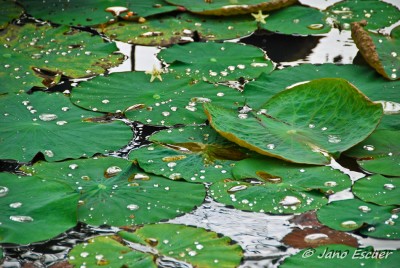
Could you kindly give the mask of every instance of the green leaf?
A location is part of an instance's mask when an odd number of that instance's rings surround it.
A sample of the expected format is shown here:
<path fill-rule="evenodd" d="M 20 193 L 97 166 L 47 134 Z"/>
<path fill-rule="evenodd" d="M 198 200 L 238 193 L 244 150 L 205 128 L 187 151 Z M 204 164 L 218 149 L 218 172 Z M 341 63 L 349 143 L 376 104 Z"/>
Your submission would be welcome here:
<path fill-rule="evenodd" d="M 70 186 L 54 181 L 43 180 L 37 176 L 27 177 L 23 177 L 12 174 L 4 173 L 0 173 L 0 206 L 1 210 L 0 219 L 0 243 L 5 243 L 28 244 L 49 239 L 75 226 L 77 222 L 76 209 L 76 205 L 79 197 Z"/>
<path fill-rule="evenodd" d="M 263 72 L 271 72 L 274 68 L 274 64 L 269 60 L 264 52 L 260 49 L 252 46 L 229 42 L 223 43 L 216 43 L 212 42 L 204 43 L 195 42 L 184 45 L 176 45 L 170 48 L 163 50 L 158 54 L 161 59 L 170 65 L 169 69 L 182 76 L 189 76 L 198 80 L 203 80 L 211 82 L 219 82 L 223 81 L 236 80 L 242 77 L 246 79 L 256 78 Z"/>
<path fill-rule="evenodd" d="M 74 78 L 85 77 L 103 73 L 110 67 L 118 65 L 124 58 L 119 55 L 110 55 L 118 49 L 114 43 L 105 43 L 100 36 L 93 36 L 89 33 L 76 30 L 72 30 L 68 27 L 63 27 L 53 28 L 50 26 L 37 26 L 30 24 L 26 24 L 23 26 L 11 25 L 6 28 L 0 37 L 0 42 L 5 45 L 0 46 L 0 57 L 2 63 L 0 67 L 0 82 L 2 85 L 0 93 L 25 91 L 34 86 L 41 87 L 50 87 L 56 84 L 62 75 Z"/>
<path fill-rule="evenodd" d="M 356 181 L 353 187 L 353 193 L 359 198 L 366 202 L 374 203 L 382 206 L 393 205 L 400 205 L 400 185 L 399 178 L 387 178 L 381 175 L 373 175 Z"/>
<path fill-rule="evenodd" d="M 94 225 L 106 224 L 118 226 L 157 222 L 161 220 L 170 219 L 189 211 L 202 203 L 205 196 L 205 190 L 203 185 L 173 181 L 146 173 L 136 167 L 129 161 L 118 158 L 108 157 L 95 159 L 84 159 L 54 163 L 40 162 L 34 165 L 30 172 L 46 180 L 57 180 L 68 184 L 81 194 L 80 199 L 78 213 L 79 220 Z"/>
<path fill-rule="evenodd" d="M 392 30 L 391 36 L 384 35 L 376 33 L 369 32 L 364 29 L 365 24 L 359 23 L 353 23 L 351 27 L 352 31 L 352 37 L 360 52 L 371 67 L 372 67 L 379 73 L 386 78 L 392 80 L 396 80 L 400 79 L 397 72 L 400 68 L 400 42 L 396 36 L 396 31 L 400 33 L 400 27 L 397 27 Z"/>
<path fill-rule="evenodd" d="M 172 179 L 182 178 L 190 182 L 214 182 L 221 179 L 231 177 L 231 170 L 237 161 L 248 157 L 248 153 L 240 147 L 217 134 L 211 127 L 207 126 L 201 127 L 188 127 L 161 131 L 151 136 L 150 140 L 154 142 L 151 146 L 138 149 L 131 152 L 129 156 L 130 159 L 136 159 L 141 167 L 146 171 Z"/>
<path fill-rule="evenodd" d="M 352 85 L 343 79 L 319 79 L 299 85 L 283 91 L 270 98 L 257 112 L 239 113 L 233 110 L 228 110 L 209 103 L 204 105 L 207 114 L 212 127 L 224 137 L 261 154 L 272 156 L 299 163 L 317 164 L 321 165 L 329 163 L 329 154 L 336 157 L 342 152 L 346 150 L 365 139 L 376 127 L 382 115 L 382 108 L 380 104 L 375 104 L 370 101 Z"/>
<path fill-rule="evenodd" d="M 255 80 L 250 82 L 245 86 L 244 93 L 248 105 L 257 109 L 264 104 L 265 100 L 271 97 L 285 88 L 300 82 L 321 78 L 342 78 L 347 80 L 360 90 L 370 99 L 376 101 L 384 100 L 389 101 L 400 102 L 400 81 L 395 81 L 389 82 L 370 68 L 364 66 L 352 65 L 343 65 L 325 64 L 319 65 L 303 64 L 299 66 L 277 70 L 268 74 L 263 74 Z"/>
<path fill-rule="evenodd" d="M 380 206 L 362 201 L 357 199 L 336 201 L 322 207 L 317 212 L 318 219 L 321 223 L 331 228 L 341 231 L 349 231 L 356 230 L 364 235 L 377 238 L 392 239 L 400 239 L 400 226 L 398 217 L 395 206 Z"/>
<path fill-rule="evenodd" d="M 24 162 L 30 161 L 38 152 L 42 152 L 48 161 L 57 161 L 69 158 L 78 158 L 84 156 L 90 156 L 96 153 L 103 153 L 119 149 L 130 141 L 132 137 L 132 132 L 130 128 L 122 122 L 114 121 L 107 123 L 96 123 L 90 122 L 89 118 L 100 115 L 97 113 L 83 110 L 73 105 L 67 97 L 57 93 L 53 94 L 49 94 L 41 92 L 37 92 L 31 95 L 24 94 L 16 95 L 4 95 L 0 96 L 0 124 L 2 125 L 0 135 L 0 159 L 13 159 Z"/>
<path fill-rule="evenodd" d="M 108 25 L 104 28 L 98 29 L 111 38 L 126 42 L 141 45 L 158 45 L 165 46 L 177 43 L 185 43 L 192 40 L 196 31 L 202 40 L 219 40 L 239 38 L 252 33 L 256 28 L 254 20 L 251 16 L 219 17 L 201 16 L 188 13 L 183 13 L 176 16 L 167 15 L 159 17 L 154 17 L 148 18 L 144 23 L 130 22 L 126 21 Z"/>
<path fill-rule="evenodd" d="M 180 261 L 191 264 L 195 267 L 235 267 L 239 265 L 243 255 L 243 252 L 239 245 L 233 244 L 230 238 L 221 236 L 214 232 L 208 231 L 202 228 L 198 228 L 175 224 L 157 224 L 155 225 L 146 225 L 137 229 L 133 233 L 121 232 L 119 234 L 122 238 L 130 242 L 137 243 L 150 249 L 156 250 L 160 256 L 168 257 Z"/>
<path fill-rule="evenodd" d="M 210 187 L 211 196 L 217 201 L 234 207 L 239 209 L 277 214 L 288 213 L 297 213 L 306 211 L 317 208 L 325 204 L 328 201 L 324 194 L 332 194 L 350 187 L 351 183 L 348 177 L 340 172 L 329 167 L 323 167 L 294 164 L 271 158 L 263 158 L 261 159 L 246 159 L 239 162 L 234 167 L 232 172 L 236 181 L 232 181 L 228 180 L 215 183 Z"/>
<path fill-rule="evenodd" d="M 172 74 L 162 74 L 162 82 L 157 79 L 150 83 L 150 76 L 142 72 L 130 72 L 128 73 L 114 73 L 106 77 L 97 77 L 89 81 L 80 83 L 78 87 L 74 88 L 72 92 L 71 99 L 76 105 L 89 109 L 95 109 L 98 111 L 108 112 L 125 111 L 125 115 L 131 120 L 156 125 L 195 124 L 205 123 L 206 117 L 201 107 L 202 103 L 210 101 L 228 108 L 234 108 L 245 101 L 240 92 L 225 86 L 214 85 L 201 81 L 195 84 L 189 79 L 178 79 Z"/>
<path fill-rule="evenodd" d="M 107 236 L 99 236 L 89 240 L 88 243 L 77 244 L 69 253 L 69 258 L 68 262 L 76 267 L 80 267 L 84 266 L 89 267 L 105 266 L 111 268 L 131 267 L 140 268 L 156 268 L 157 266 L 153 261 L 153 256 L 147 253 L 137 251 L 133 251 L 130 247 L 123 245 L 113 237 Z"/>
<path fill-rule="evenodd" d="M 266 20 L 266 24 L 261 24 L 261 27 L 267 30 L 274 32 L 278 32 L 284 34 L 292 34 L 309 35 L 327 33 L 331 30 L 331 26 L 325 22 L 324 18 L 325 14 L 317 9 L 310 8 L 303 6 L 295 5 L 273 12 Z"/>
<path fill-rule="evenodd" d="M 400 176 L 400 146 L 399 142 L 400 138 L 400 131 L 382 130 L 377 130 L 365 140 L 349 150 L 345 152 L 345 155 L 355 158 L 362 169 L 375 173 L 392 176 Z"/>
<path fill-rule="evenodd" d="M 363 248 L 356 248 L 345 245 L 331 245 L 327 246 L 323 246 L 313 249 L 305 249 L 285 259 L 283 263 L 279 267 L 285 268 L 310 267 L 316 268 L 339 267 L 396 267 L 400 260 L 400 254 L 398 250 L 394 251 L 390 250 L 375 250 L 371 247 Z"/>
<path fill-rule="evenodd" d="M 9 23 L 10 22 L 14 19 L 18 19 L 23 12 L 23 9 L 12 0 L 1 0 L 0 3 L 1 7 L 0 12 L 0 29 L 2 29 L 6 28 Z"/>
<path fill-rule="evenodd" d="M 253 12 L 257 12 L 260 10 L 269 11 L 285 7 L 297 3 L 297 0 L 263 0 L 265 1 L 257 0 L 243 0 L 239 2 L 235 0 L 234 1 L 230 0 L 208 1 L 202 0 L 166 0 L 166 2 L 176 5 L 183 6 L 191 12 L 200 14 L 209 15 L 220 15 L 225 16 L 243 14 L 247 14 Z"/>
<path fill-rule="evenodd" d="M 172 11 L 178 8 L 174 6 L 168 5 L 163 1 L 159 0 L 130 0 L 126 1 L 104 0 L 87 0 L 83 1 L 75 0 L 47 0 L 44 2 L 39 2 L 35 0 L 19 0 L 25 8 L 28 13 L 39 19 L 45 20 L 60 24 L 69 25 L 97 25 L 102 23 L 106 23 L 115 18 L 115 12 L 107 12 L 106 9 L 115 7 L 126 8 L 126 10 L 119 15 L 123 17 L 126 16 L 128 11 L 132 11 L 136 14 L 132 17 L 143 17 Z"/>
<path fill-rule="evenodd" d="M 398 8 L 388 3 L 382 1 L 376 0 L 360 0 L 356 1 L 352 0 L 348 0 L 346 1 L 342 1 L 333 5 L 326 10 L 327 17 L 336 22 L 340 24 L 342 29 L 350 29 L 350 23 L 365 20 L 367 21 L 366 29 L 377 30 L 391 25 L 395 23 L 400 20 L 400 13 Z"/>

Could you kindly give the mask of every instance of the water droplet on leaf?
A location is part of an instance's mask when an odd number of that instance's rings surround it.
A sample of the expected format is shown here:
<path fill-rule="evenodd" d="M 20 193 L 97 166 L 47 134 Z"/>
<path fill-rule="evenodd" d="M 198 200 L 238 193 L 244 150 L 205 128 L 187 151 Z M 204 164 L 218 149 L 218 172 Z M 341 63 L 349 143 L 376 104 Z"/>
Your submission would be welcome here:
<path fill-rule="evenodd" d="M 32 222 L 33 220 L 33 218 L 29 216 L 10 216 L 10 220 L 17 222 Z"/>

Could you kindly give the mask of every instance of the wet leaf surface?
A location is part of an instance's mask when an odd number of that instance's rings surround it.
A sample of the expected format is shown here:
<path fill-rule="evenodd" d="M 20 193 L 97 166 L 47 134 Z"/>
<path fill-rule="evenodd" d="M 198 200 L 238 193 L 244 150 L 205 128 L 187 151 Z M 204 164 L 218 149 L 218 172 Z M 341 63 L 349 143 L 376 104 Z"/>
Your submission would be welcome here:
<path fill-rule="evenodd" d="M 370 136 L 359 144 L 344 153 L 346 155 L 355 158 L 362 169 L 369 171 L 367 172 L 377 173 L 390 176 L 400 176 L 400 146 L 399 142 L 400 138 L 400 131 L 384 130 L 377 130 Z"/>
<path fill-rule="evenodd" d="M 14 2 L 15 1 L 9 0 L 1 0 L 0 3 L 1 7 L 0 12 L 0 29 L 2 29 L 6 28 L 9 23 L 14 19 L 17 19 L 23 13 L 23 9 Z"/>
<path fill-rule="evenodd" d="M 388 239 L 400 239 L 400 228 L 398 223 L 399 219 L 395 206 L 380 206 L 362 201 L 357 199 L 336 201 L 324 206 L 317 211 L 317 215 L 321 223 L 333 229 L 341 231 L 356 231 L 370 237 Z"/>
<path fill-rule="evenodd" d="M 148 172 L 164 176 L 171 179 L 184 179 L 190 182 L 214 182 L 224 178 L 229 178 L 232 176 L 231 171 L 236 162 L 249 156 L 249 152 L 220 136 L 209 126 L 203 126 L 201 127 L 189 127 L 165 130 L 152 135 L 150 138 L 154 143 L 149 146 L 132 151 L 129 156 L 130 159 L 136 159 L 141 167 Z"/>
<path fill-rule="evenodd" d="M 65 184 L 59 182 L 42 180 L 42 178 L 35 176 L 29 177 L 6 173 L 1 173 L 0 186 L 0 206 L 1 210 L 0 219 L 0 243 L 28 244 L 45 240 L 50 239 L 67 230 L 75 226 L 77 222 L 76 207 L 79 198 L 78 194 L 73 192 L 71 187 Z"/>
<path fill-rule="evenodd" d="M 36 26 L 32 24 L 27 24 L 23 26 L 11 25 L 0 34 L 0 41 L 3 45 L 0 48 L 0 55 L 2 63 L 0 67 L 0 82 L 2 85 L 0 93 L 16 92 L 25 91 L 34 86 L 47 88 L 53 86 L 59 82 L 61 74 L 72 78 L 86 77 L 106 72 L 105 70 L 122 62 L 123 56 L 119 55 L 111 55 L 118 49 L 114 43 L 105 43 L 100 36 L 93 36 L 89 33 L 71 29 L 65 26 L 56 28 L 48 26 Z M 46 72 L 52 74 L 48 76 L 40 75 L 42 69 Z"/>
<path fill-rule="evenodd" d="M 345 80 L 339 79 L 319 79 L 284 90 L 270 98 L 257 112 L 251 111 L 247 113 L 224 109 L 212 104 L 204 104 L 205 111 L 213 128 L 224 137 L 240 145 L 265 155 L 281 158 L 292 162 L 312 164 L 329 164 L 328 155 L 336 156 L 363 140 L 375 129 L 382 115 L 382 109 L 380 104 L 374 104 L 353 86 Z M 351 126 L 347 124 L 351 121 Z"/>
<path fill-rule="evenodd" d="M 69 185 L 74 188 L 76 192 L 80 193 L 80 200 L 78 206 L 78 217 L 80 221 L 94 225 L 107 224 L 113 226 L 119 226 L 157 222 L 161 220 L 170 219 L 189 211 L 202 203 L 205 196 L 205 190 L 203 185 L 172 181 L 167 179 L 146 173 L 135 166 L 129 161 L 118 158 L 109 157 L 94 159 L 85 159 L 53 163 L 40 162 L 34 165 L 30 172 L 43 179 L 60 181 Z"/>
<path fill-rule="evenodd" d="M 0 142 L 2 150 L 0 152 L 0 159 L 14 159 L 23 162 L 28 162 L 39 152 L 43 153 L 46 160 L 51 161 L 57 161 L 69 158 L 78 158 L 84 156 L 91 156 L 96 153 L 104 153 L 119 149 L 129 142 L 132 137 L 132 132 L 130 128 L 122 122 L 118 121 L 114 121 L 107 123 L 96 123 L 88 122 L 89 118 L 98 116 L 102 114 L 83 110 L 75 106 L 70 102 L 69 98 L 59 93 L 49 94 L 41 92 L 37 92 L 30 95 L 24 93 L 19 95 L 0 95 L 0 122 L 2 126 L 2 130 L 0 134 Z M 104 137 L 108 137 L 105 141 Z"/>

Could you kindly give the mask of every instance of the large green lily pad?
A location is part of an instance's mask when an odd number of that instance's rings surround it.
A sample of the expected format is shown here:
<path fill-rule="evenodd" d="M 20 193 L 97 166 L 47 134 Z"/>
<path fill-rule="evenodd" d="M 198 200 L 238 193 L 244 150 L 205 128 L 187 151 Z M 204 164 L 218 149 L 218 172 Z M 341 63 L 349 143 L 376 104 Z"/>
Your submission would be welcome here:
<path fill-rule="evenodd" d="M 67 26 L 55 28 L 48 26 L 36 26 L 32 24 L 26 24 L 23 26 L 9 25 L 0 35 L 0 41 L 3 45 L 0 48 L 0 57 L 2 63 L 0 67 L 0 80 L 1 86 L 0 93 L 25 91 L 34 86 L 41 87 L 49 87 L 55 85 L 62 75 L 74 78 L 85 77 L 103 73 L 109 68 L 118 64 L 123 61 L 123 56 L 119 55 L 111 55 L 118 49 L 114 43 L 105 43 L 100 36 L 93 36 L 89 33 L 71 29 Z"/>
<path fill-rule="evenodd" d="M 76 205 L 79 197 L 70 186 L 54 181 L 43 180 L 39 177 L 35 176 L 30 177 L 26 176 L 22 177 L 14 174 L 4 173 L 0 173 L 0 206 L 1 210 L 0 219 L 0 243 L 6 243 L 27 244 L 50 239 L 63 232 L 75 226 L 77 222 Z"/>
<path fill-rule="evenodd" d="M 224 178 L 232 177 L 231 170 L 237 161 L 248 157 L 248 152 L 217 134 L 210 126 L 201 126 L 199 127 L 188 127 L 161 131 L 151 136 L 150 139 L 154 143 L 152 145 L 135 150 L 130 153 L 129 158 L 137 160 L 141 168 L 149 172 L 172 179 L 177 179 L 182 178 L 190 182 L 214 182 Z"/>
<path fill-rule="evenodd" d="M 388 3 L 382 1 L 376 0 L 360 0 L 356 1 L 352 0 L 348 0 L 346 1 L 342 1 L 333 5 L 326 10 L 327 16 L 337 23 L 340 24 L 342 29 L 350 29 L 349 24 L 353 22 L 358 22 L 362 20 L 366 20 L 367 24 L 366 29 L 370 29 L 377 30 L 391 25 L 395 23 L 400 20 L 400 13 L 398 8 Z"/>
<path fill-rule="evenodd" d="M 369 202 L 384 206 L 387 205 L 395 205 L 400 206 L 400 178 L 388 178 L 378 174 L 364 178 L 360 180 L 356 181 L 353 187 L 353 193 L 359 198 L 366 202 Z"/>
<path fill-rule="evenodd" d="M 165 46 L 177 43 L 184 43 L 192 41 L 196 32 L 202 40 L 217 40 L 230 39 L 242 37 L 251 33 L 257 28 L 252 17 L 247 16 L 233 17 L 217 17 L 203 16 L 187 13 L 183 13 L 176 16 L 167 15 L 159 17 L 154 17 L 147 19 L 144 23 L 130 22 L 129 21 L 112 24 L 100 29 L 104 33 L 114 39 L 130 43 L 142 45 L 158 45 Z"/>
<path fill-rule="evenodd" d="M 76 160 L 54 163 L 40 162 L 34 165 L 30 172 L 46 180 L 56 180 L 68 184 L 80 193 L 78 216 L 79 220 L 94 225 L 107 224 L 117 226 L 157 222 L 164 219 L 170 219 L 189 211 L 202 203 L 205 196 L 205 190 L 203 185 L 173 181 L 146 173 L 135 166 L 129 161 L 118 158 L 109 157 L 105 158 Z"/>
<path fill-rule="evenodd" d="M 200 0 L 166 0 L 166 2 L 176 5 L 183 6 L 191 12 L 206 15 L 214 15 L 225 16 L 243 14 L 247 14 L 253 12 L 258 12 L 259 10 L 266 11 L 270 11 L 278 9 L 295 4 L 298 0 L 263 0 L 265 1 L 257 0 L 241 0 L 240 3 L 236 0 L 220 0 L 216 1 Z"/>
<path fill-rule="evenodd" d="M 201 81 L 194 84 L 191 79 L 181 79 L 177 78 L 172 74 L 162 74 L 162 82 L 157 79 L 150 83 L 151 76 L 141 72 L 130 72 L 128 73 L 114 73 L 106 77 L 97 77 L 89 81 L 82 83 L 72 91 L 71 100 L 77 105 L 89 109 L 94 109 L 105 112 L 124 112 L 127 117 L 132 120 L 155 125 L 194 124 L 200 124 L 205 122 L 206 118 L 201 106 L 205 102 L 212 102 L 228 108 L 234 108 L 239 106 L 239 103 L 245 103 L 241 93 L 231 88 L 220 85 L 214 85 Z"/>
<path fill-rule="evenodd" d="M 269 60 L 264 52 L 260 49 L 252 46 L 229 42 L 223 43 L 213 43 L 215 42 L 201 43 L 197 42 L 184 45 L 176 45 L 161 51 L 158 55 L 161 59 L 170 65 L 169 69 L 178 74 L 184 76 L 188 76 L 200 80 L 205 80 L 211 82 L 217 82 L 233 80 L 237 80 L 241 78 L 249 79 L 258 77 L 263 72 L 271 72 L 274 68 L 273 62 Z"/>
<path fill-rule="evenodd" d="M 104 0 L 87 0 L 83 1 L 75 0 L 47 0 L 44 2 L 39 2 L 35 0 L 19 0 L 24 6 L 28 13 L 39 19 L 45 20 L 60 24 L 69 25 L 96 25 L 109 22 L 110 20 L 115 18 L 116 14 L 122 17 L 128 15 L 128 11 L 135 12 L 129 18 L 138 16 L 143 17 L 172 11 L 177 9 L 177 7 L 166 4 L 163 0 L 130 0 L 126 1 Z M 114 12 L 106 11 L 106 9 L 112 8 L 117 7 Z M 121 10 L 121 14 L 117 14 L 119 9 Z M 122 11 L 123 7 L 126 11 Z"/>
<path fill-rule="evenodd" d="M 370 172 L 393 176 L 400 176 L 400 146 L 399 142 L 400 138 L 400 131 L 384 130 L 377 130 L 365 140 L 349 150 L 345 152 L 346 155 L 357 159 L 358 164 L 364 169 Z"/>
<path fill-rule="evenodd" d="M 16 19 L 20 17 L 20 15 L 23 13 L 23 9 L 18 5 L 17 5 L 15 1 L 11 0 L 1 0 L 0 3 L 1 7 L 0 12 L 0 29 L 4 29 L 9 23 L 12 19 Z"/>
<path fill-rule="evenodd" d="M 96 117 L 102 114 L 81 109 L 73 105 L 68 98 L 59 93 L 49 94 L 40 92 L 29 95 L 24 93 L 19 95 L 0 95 L 0 122 L 1 126 L 0 139 L 0 159 L 13 159 L 24 162 L 30 161 L 37 153 L 42 152 L 48 161 L 57 161 L 69 158 L 78 158 L 84 156 L 90 156 L 96 153 L 104 153 L 119 149 L 128 143 L 132 138 L 132 132 L 130 127 L 119 121 L 114 121 L 106 123 L 97 123 L 89 122 L 89 118 Z"/>
<path fill-rule="evenodd" d="M 398 40 L 400 37 L 400 26 L 393 29 L 390 36 L 369 32 L 363 29 L 364 24 L 360 23 L 353 23 L 351 27 L 352 31 L 352 37 L 364 58 L 376 71 L 386 78 L 392 80 L 396 80 L 400 79 L 400 74 L 398 74 L 400 67 L 400 41 Z"/>
<path fill-rule="evenodd" d="M 400 226 L 397 212 L 395 206 L 379 206 L 371 203 L 367 203 L 357 199 L 349 199 L 347 200 L 336 201 L 324 206 L 317 211 L 317 215 L 320 222 L 329 227 L 341 231 L 351 231 L 356 230 L 364 235 L 377 238 L 392 239 L 400 239 Z"/>
<path fill-rule="evenodd" d="M 380 104 L 374 104 L 352 85 L 343 79 L 319 79 L 290 88 L 283 91 L 270 98 L 257 112 L 251 111 L 247 113 L 224 109 L 215 105 L 207 103 L 204 107 L 212 127 L 224 137 L 261 154 L 281 158 L 292 162 L 323 165 L 329 163 L 329 156 L 337 157 L 340 153 L 350 148 L 365 139 L 376 127 L 382 115 L 382 108 Z"/>
<path fill-rule="evenodd" d="M 264 104 L 265 100 L 271 97 L 285 88 L 300 82 L 321 78 L 342 78 L 347 80 L 355 86 L 369 98 L 375 101 L 380 101 L 384 100 L 389 101 L 400 102 L 400 81 L 395 81 L 389 82 L 372 69 L 365 66 L 351 65 L 343 65 L 325 64 L 319 65 L 303 64 L 299 66 L 277 70 L 268 74 L 263 74 L 255 80 L 245 85 L 244 93 L 249 106 L 257 109 Z"/>
<path fill-rule="evenodd" d="M 210 191 L 212 197 L 217 201 L 234 207 L 239 209 L 277 214 L 288 213 L 297 213 L 306 211 L 317 208 L 325 204 L 327 201 L 326 195 L 343 190 L 351 186 L 351 181 L 345 174 L 327 167 L 312 166 L 289 163 L 281 160 L 270 158 L 263 158 L 261 159 L 246 159 L 239 162 L 234 167 L 232 172 L 236 181 L 228 180 L 215 183 L 211 186 Z"/>
<path fill-rule="evenodd" d="M 309 267 L 321 268 L 334 267 L 396 267 L 400 260 L 400 252 L 391 250 L 376 250 L 372 247 L 362 248 L 356 248 L 345 245 L 331 245 L 327 246 L 323 246 L 313 249 L 309 248 L 301 251 L 292 256 L 288 257 L 284 261 L 279 267 L 286 268 Z"/>

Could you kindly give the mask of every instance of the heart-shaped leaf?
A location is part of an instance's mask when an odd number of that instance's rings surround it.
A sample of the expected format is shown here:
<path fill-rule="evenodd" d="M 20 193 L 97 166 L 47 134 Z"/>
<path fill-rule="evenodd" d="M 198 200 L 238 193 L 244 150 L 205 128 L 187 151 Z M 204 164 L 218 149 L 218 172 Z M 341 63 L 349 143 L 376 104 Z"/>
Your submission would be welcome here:
<path fill-rule="evenodd" d="M 2 126 L 2 130 L 0 133 L 0 159 L 14 159 L 20 161 L 27 162 L 31 160 L 37 153 L 42 152 L 48 161 L 57 161 L 69 158 L 78 158 L 84 156 L 90 156 L 96 153 L 103 153 L 119 149 L 130 141 L 132 137 L 132 132 L 130 128 L 122 122 L 114 121 L 107 123 L 92 123 L 89 119 L 100 115 L 97 113 L 83 110 L 75 106 L 70 102 L 69 98 L 57 93 L 51 94 L 39 92 L 29 95 L 24 93 L 19 95 L 0 95 L 0 122 Z"/>
<path fill-rule="evenodd" d="M 241 145 L 262 154 L 276 157 L 299 163 L 318 164 L 329 164 L 329 155 L 336 156 L 363 140 L 375 129 L 382 115 L 382 108 L 380 104 L 374 104 L 352 85 L 343 79 L 319 79 L 299 85 L 283 91 L 270 98 L 257 112 L 228 110 L 209 103 L 203 105 L 212 127 L 224 137 Z"/>

